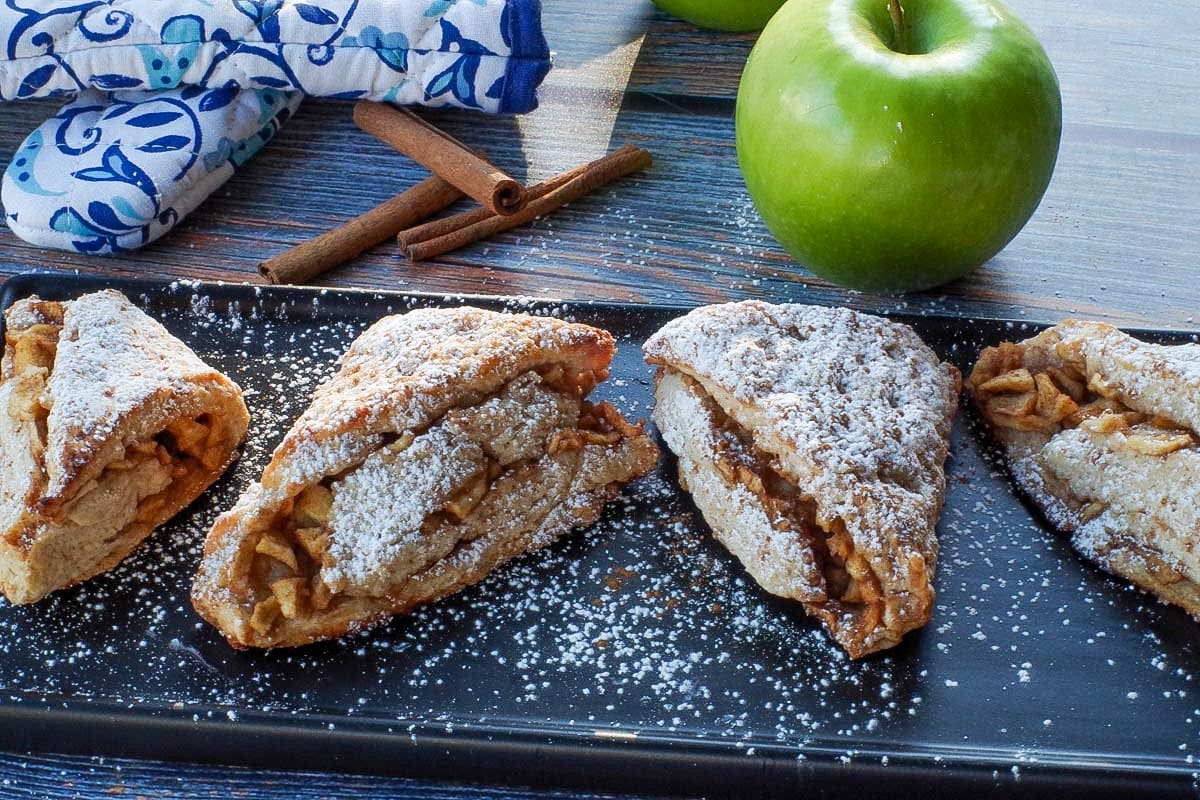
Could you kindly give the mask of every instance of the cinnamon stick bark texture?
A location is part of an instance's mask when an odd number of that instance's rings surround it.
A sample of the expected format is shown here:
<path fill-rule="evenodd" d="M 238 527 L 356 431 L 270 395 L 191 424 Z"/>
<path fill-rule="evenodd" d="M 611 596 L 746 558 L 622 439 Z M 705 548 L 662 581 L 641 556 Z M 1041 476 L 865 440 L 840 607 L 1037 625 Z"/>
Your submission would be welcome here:
<path fill-rule="evenodd" d="M 397 236 L 398 243 L 403 251 L 418 243 L 440 237 L 485 220 L 494 215 L 486 208 L 481 207 L 473 210 L 423 223 L 402 231 Z M 528 187 L 526 191 L 527 201 L 531 203 L 556 190 L 593 167 L 593 163 L 587 163 Z M 612 155 L 623 154 L 637 150 L 633 145 L 625 145 Z"/>
<path fill-rule="evenodd" d="M 436 175 L 422 181 L 388 201 L 335 229 L 263 262 L 258 267 L 260 273 L 272 284 L 298 284 L 303 283 L 359 255 L 449 206 L 462 197 L 462 192 Z"/>
<path fill-rule="evenodd" d="M 453 137 L 410 112 L 385 104 L 361 101 L 355 105 L 354 120 L 359 127 L 429 169 L 495 214 L 506 215 L 517 213 L 526 205 L 526 192 L 522 185 Z"/>
<path fill-rule="evenodd" d="M 413 231 L 402 231 L 398 237 L 408 258 L 413 261 L 428 260 L 487 238 L 497 233 L 518 227 L 580 198 L 600 187 L 633 173 L 648 168 L 652 162 L 652 156 L 643 149 L 627 145 L 602 158 L 572 170 L 546 182 L 550 187 L 539 197 L 529 202 L 521 212 L 507 216 L 491 215 L 482 218 L 479 211 L 472 211 L 438 220 L 435 225 L 420 226 L 437 234 L 431 238 L 417 241 Z"/>

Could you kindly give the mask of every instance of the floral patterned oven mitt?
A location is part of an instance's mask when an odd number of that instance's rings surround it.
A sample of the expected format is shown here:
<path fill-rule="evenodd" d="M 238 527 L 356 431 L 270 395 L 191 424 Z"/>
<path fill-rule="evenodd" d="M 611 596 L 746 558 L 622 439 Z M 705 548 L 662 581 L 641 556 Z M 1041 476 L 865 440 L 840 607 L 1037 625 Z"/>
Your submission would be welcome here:
<path fill-rule="evenodd" d="M 541 29 L 539 0 L 189 0 L 0 0 L 0 101 L 75 94 L 74 100 L 27 138 L 5 171 L 0 196 L 10 229 L 33 244 L 88 253 L 113 253 L 138 247 L 161 236 L 198 205 L 272 137 L 306 95 L 466 108 L 495 113 L 523 113 L 536 107 L 536 89 L 549 68 L 549 52 Z"/>

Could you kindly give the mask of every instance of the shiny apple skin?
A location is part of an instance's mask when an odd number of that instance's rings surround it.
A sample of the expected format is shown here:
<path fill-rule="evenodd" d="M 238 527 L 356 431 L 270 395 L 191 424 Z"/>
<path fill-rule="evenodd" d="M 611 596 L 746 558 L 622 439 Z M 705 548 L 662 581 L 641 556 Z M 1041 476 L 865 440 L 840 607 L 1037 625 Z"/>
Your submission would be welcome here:
<path fill-rule="evenodd" d="M 748 190 L 769 229 L 785 249 L 812 272 L 842 286 L 869 291 L 898 292 L 929 288 L 965 276 L 999 252 L 1023 227 L 1040 202 L 1054 170 L 1062 128 L 1061 96 L 1055 70 L 1034 35 L 1009 9 L 994 0 L 908 0 L 903 6 L 929 53 L 910 55 L 895 52 L 882 40 L 895 30 L 881 0 L 789 0 L 764 29 L 748 60 L 739 89 L 736 111 L 736 150 Z"/>
<path fill-rule="evenodd" d="M 733 32 L 759 30 L 763 27 L 785 0 L 653 0 L 654 4 L 663 11 L 699 27 Z"/>

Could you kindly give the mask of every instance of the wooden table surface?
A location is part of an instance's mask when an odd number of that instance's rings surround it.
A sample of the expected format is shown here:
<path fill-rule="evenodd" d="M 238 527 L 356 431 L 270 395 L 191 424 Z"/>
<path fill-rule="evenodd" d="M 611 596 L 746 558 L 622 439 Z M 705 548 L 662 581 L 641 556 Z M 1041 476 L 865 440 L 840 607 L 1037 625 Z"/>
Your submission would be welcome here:
<path fill-rule="evenodd" d="M 972 276 L 934 292 L 894 298 L 847 292 L 815 278 L 777 246 L 754 211 L 736 165 L 732 117 L 738 78 L 754 36 L 701 32 L 655 11 L 647 0 L 547 2 L 543 21 L 557 58 L 536 113 L 515 120 L 444 111 L 429 116 L 522 180 L 538 180 L 631 141 L 655 154 L 653 169 L 531 225 L 428 263 L 408 264 L 388 244 L 321 278 L 321 285 L 647 302 L 702 303 L 741 298 L 835 303 L 876 310 L 896 309 L 1054 321 L 1071 314 L 1157 328 L 1200 329 L 1200 31 L 1196 0 L 1163 0 L 1147 4 L 1100 0 L 1085 5 L 1044 0 L 1012 0 L 1010 4 L 1040 37 L 1059 74 L 1064 100 L 1064 131 L 1056 173 L 1041 206 L 1026 228 L 1004 251 Z M 37 249 L 0 230 L 0 276 L 51 267 L 114 275 L 258 282 L 257 263 L 374 206 L 425 176 L 421 169 L 353 126 L 348 104 L 309 100 L 277 140 L 172 233 L 140 252 L 106 259 Z M 0 754 L 0 797 L 184 796 L 194 794 L 317 797 L 548 797 L 559 795 L 439 786 L 406 781 L 307 775 L 26 754 Z M 0 116 L 0 165 L 58 104 L 40 101 L 7 105 Z"/>

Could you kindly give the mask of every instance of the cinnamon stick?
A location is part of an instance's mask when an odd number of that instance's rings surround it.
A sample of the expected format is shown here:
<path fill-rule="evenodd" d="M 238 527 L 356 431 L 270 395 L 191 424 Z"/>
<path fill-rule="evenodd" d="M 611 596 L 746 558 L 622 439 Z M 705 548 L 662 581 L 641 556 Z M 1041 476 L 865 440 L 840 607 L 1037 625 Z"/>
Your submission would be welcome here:
<path fill-rule="evenodd" d="M 400 232 L 397 237 L 397 242 L 404 251 L 417 243 L 437 238 L 485 220 L 493 215 L 488 209 L 481 207 L 473 210 L 423 223 Z M 526 193 L 528 202 L 533 202 L 541 198 L 594 167 L 591 162 L 574 168 L 528 187 Z M 632 145 L 625 145 L 613 153 L 610 157 L 624 157 L 638 149 Z"/>
<path fill-rule="evenodd" d="M 427 168 L 474 199 L 495 214 L 508 215 L 519 212 L 526 204 L 526 192 L 522 185 L 455 138 L 412 113 L 389 105 L 367 101 L 359 101 L 354 108 L 354 120 L 359 127 Z"/>
<path fill-rule="evenodd" d="M 393 237 L 399 232 L 448 207 L 463 195 L 458 189 L 436 175 L 420 182 L 393 198 L 331 231 L 290 249 L 259 264 L 258 270 L 271 284 L 300 284 L 359 255 L 374 246 Z"/>
<path fill-rule="evenodd" d="M 629 146 L 560 176 L 564 181 L 529 203 L 520 212 L 507 216 L 492 215 L 481 219 L 478 211 L 467 212 L 440 220 L 439 230 L 449 230 L 441 235 L 404 246 L 405 253 L 411 261 L 428 260 L 489 237 L 497 233 L 518 227 L 576 200 L 597 189 L 631 173 L 646 169 L 652 162 L 651 154 L 640 148 Z M 407 231 L 400 235 L 407 236 Z"/>

